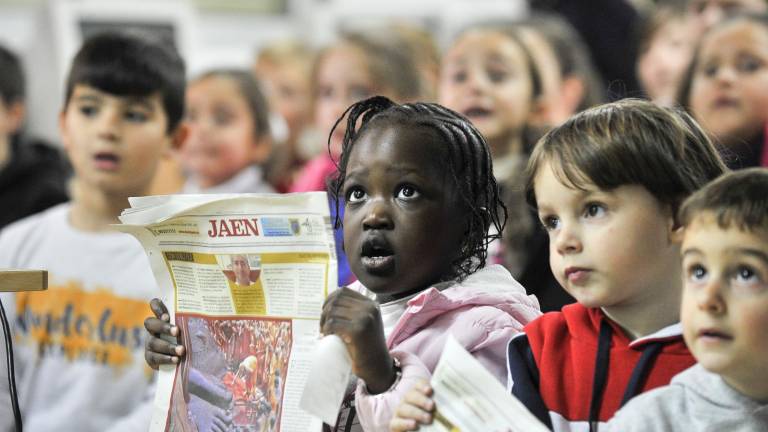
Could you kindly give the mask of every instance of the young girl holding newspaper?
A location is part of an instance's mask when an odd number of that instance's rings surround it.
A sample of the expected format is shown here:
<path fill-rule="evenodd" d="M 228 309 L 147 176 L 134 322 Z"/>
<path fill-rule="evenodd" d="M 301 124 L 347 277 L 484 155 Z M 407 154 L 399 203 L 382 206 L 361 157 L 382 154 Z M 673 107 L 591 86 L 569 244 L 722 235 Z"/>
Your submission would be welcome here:
<path fill-rule="evenodd" d="M 322 308 L 321 333 L 341 336 L 352 358 L 353 373 L 360 378 L 356 391 L 356 407 L 364 431 L 386 430 L 397 403 L 416 381 L 430 378 L 449 334 L 453 336 L 501 381 L 506 382 L 505 354 L 507 341 L 540 314 L 537 301 L 521 287 L 501 265 L 485 266 L 487 244 L 497 236 L 487 232 L 501 232 L 507 216 L 492 171 L 491 157 L 484 139 L 466 118 L 439 105 L 422 103 L 399 105 L 383 97 L 373 97 L 350 106 L 336 181 L 330 192 L 345 202 L 343 227 L 345 251 L 358 281 L 331 294 Z M 178 362 L 185 349 L 159 337 L 178 336 L 178 328 L 169 324 L 167 314 L 159 301 L 152 301 L 156 317 L 145 321 L 151 335 L 145 357 L 151 366 Z"/>

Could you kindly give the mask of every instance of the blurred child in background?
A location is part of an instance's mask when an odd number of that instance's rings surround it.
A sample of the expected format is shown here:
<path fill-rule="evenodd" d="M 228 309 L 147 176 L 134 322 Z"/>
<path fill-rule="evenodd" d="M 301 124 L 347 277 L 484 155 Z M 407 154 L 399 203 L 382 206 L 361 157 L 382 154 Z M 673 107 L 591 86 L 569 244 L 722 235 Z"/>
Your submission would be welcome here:
<path fill-rule="evenodd" d="M 645 10 L 641 18 L 638 39 L 638 53 L 637 70 L 638 78 L 646 96 L 651 100 L 663 106 L 671 106 L 675 104 L 679 88 L 680 81 L 691 60 L 696 37 L 693 31 L 692 20 L 687 12 L 683 0 L 667 0 Z"/>
<path fill-rule="evenodd" d="M 462 32 L 454 41 L 444 56 L 439 87 L 439 99 L 440 103 L 466 116 L 480 131 L 486 139 L 491 150 L 494 163 L 494 173 L 500 182 L 508 181 L 525 161 L 525 155 L 532 143 L 526 143 L 529 122 L 536 116 L 542 114 L 542 86 L 540 74 L 529 51 L 516 32 L 513 23 L 489 23 L 472 26 Z"/>
<path fill-rule="evenodd" d="M 273 188 L 265 181 L 262 166 L 270 156 L 271 142 L 268 104 L 250 71 L 240 70 L 213 70 L 191 81 L 186 92 L 187 109 L 185 119 L 189 132 L 180 152 L 181 160 L 188 174 L 188 179 L 183 189 L 184 193 L 247 193 L 274 192 Z"/>
<path fill-rule="evenodd" d="M 6 48 L 0 46 L 0 209 L 0 228 L 14 221 L 49 208 L 68 199 L 67 184 L 69 169 L 62 154 L 57 150 L 41 142 L 29 138 L 22 133 L 22 129 L 26 113 L 25 96 L 25 78 L 19 58 Z"/>
<path fill-rule="evenodd" d="M 421 100 L 423 87 L 417 63 L 410 50 L 403 49 L 403 40 L 394 32 L 382 34 L 351 32 L 345 34 L 336 42 L 321 52 L 316 59 L 313 75 L 314 111 L 315 126 L 330 145 L 330 154 L 324 152 L 309 162 L 291 188 L 293 192 L 326 190 L 327 181 L 336 170 L 335 160 L 340 155 L 342 139 L 346 130 L 345 122 L 340 122 L 332 135 L 328 135 L 340 117 L 351 104 L 374 95 L 383 95 L 399 102 Z"/>
<path fill-rule="evenodd" d="M 261 83 L 270 107 L 275 115 L 279 116 L 278 123 L 284 126 L 284 131 L 280 134 L 273 121 L 272 128 L 274 143 L 273 151 L 267 166 L 267 180 L 280 192 L 286 192 L 303 165 L 310 156 L 307 149 L 307 140 L 314 139 L 314 135 L 307 133 L 312 121 L 312 98 L 310 77 L 314 55 L 313 51 L 303 43 L 295 40 L 284 40 L 268 44 L 259 51 L 253 67 L 257 80 Z"/>
<path fill-rule="evenodd" d="M 405 41 L 394 32 L 381 34 L 365 33 L 346 33 L 338 41 L 321 52 L 317 57 L 313 73 L 315 126 L 327 142 L 327 149 L 306 164 L 291 187 L 290 192 L 325 191 L 330 178 L 335 174 L 347 125 L 343 118 L 343 114 L 351 104 L 374 95 L 385 95 L 399 102 L 420 99 L 424 88 L 413 50 L 404 49 Z M 356 280 L 347 263 L 340 229 L 335 229 L 335 236 L 339 267 L 339 284 L 344 285 Z M 337 209 L 335 203 L 330 203 L 333 218 Z"/>
<path fill-rule="evenodd" d="M 410 52 L 410 56 L 414 59 L 421 78 L 419 96 L 419 101 L 426 102 L 433 102 L 437 100 L 437 88 L 439 80 L 441 58 L 440 53 L 435 40 L 430 32 L 420 27 L 404 23 L 396 23 L 384 27 L 381 31 L 391 32 L 395 34 L 399 43 L 403 49 Z"/>
<path fill-rule="evenodd" d="M 768 122 L 768 15 L 746 15 L 733 17 L 711 28 L 703 37 L 696 51 L 691 65 L 682 83 L 680 100 L 701 124 L 720 149 L 726 162 L 732 168 L 744 168 L 768 163 L 768 157 L 764 143 L 766 122 Z"/>
<path fill-rule="evenodd" d="M 546 115 L 534 117 L 531 121 L 535 126 L 547 129 L 561 124 L 576 113 L 605 102 L 606 98 L 602 80 L 593 64 L 590 53 L 577 31 L 563 18 L 555 14 L 537 13 L 519 23 L 522 40 L 527 44 L 542 75 L 542 90 Z"/>

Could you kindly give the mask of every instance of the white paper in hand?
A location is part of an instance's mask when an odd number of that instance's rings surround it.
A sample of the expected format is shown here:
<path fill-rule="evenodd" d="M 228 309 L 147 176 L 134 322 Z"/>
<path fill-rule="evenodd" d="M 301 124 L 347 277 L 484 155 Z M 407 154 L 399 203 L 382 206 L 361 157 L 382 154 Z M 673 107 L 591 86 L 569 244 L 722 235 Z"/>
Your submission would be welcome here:
<path fill-rule="evenodd" d="M 469 353 L 450 335 L 446 341 L 444 350 L 432 376 L 431 382 L 434 392 L 434 399 L 437 409 L 435 415 L 436 421 L 431 425 L 422 427 L 419 431 L 438 432 L 458 431 L 465 432 L 487 432 L 491 431 L 518 432 L 550 432 L 519 400 L 507 392 L 500 382 L 476 359 Z"/>
<path fill-rule="evenodd" d="M 350 356 L 342 340 L 337 335 L 327 335 L 320 341 L 315 351 L 314 358 L 310 371 L 300 402 L 300 408 L 317 417 L 329 425 L 334 426 L 350 378 L 352 365 Z"/>

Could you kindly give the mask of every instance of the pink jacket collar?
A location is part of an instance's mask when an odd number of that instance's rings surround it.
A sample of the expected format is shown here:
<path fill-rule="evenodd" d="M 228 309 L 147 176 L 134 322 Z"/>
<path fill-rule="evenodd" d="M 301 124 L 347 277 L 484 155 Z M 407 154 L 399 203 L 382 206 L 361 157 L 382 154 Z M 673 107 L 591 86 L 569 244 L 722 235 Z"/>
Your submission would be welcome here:
<path fill-rule="evenodd" d="M 407 309 L 397 323 L 387 342 L 390 349 L 417 332 L 435 318 L 449 311 L 471 306 L 491 306 L 508 313 L 520 322 L 528 322 L 541 315 L 538 300 L 532 295 L 527 295 L 525 290 L 511 275 L 505 268 L 499 265 L 491 265 L 475 272 L 460 283 L 450 282 L 431 287 L 423 291 L 409 301 Z M 355 282 L 350 288 L 370 296 L 373 295 L 359 282 Z"/>

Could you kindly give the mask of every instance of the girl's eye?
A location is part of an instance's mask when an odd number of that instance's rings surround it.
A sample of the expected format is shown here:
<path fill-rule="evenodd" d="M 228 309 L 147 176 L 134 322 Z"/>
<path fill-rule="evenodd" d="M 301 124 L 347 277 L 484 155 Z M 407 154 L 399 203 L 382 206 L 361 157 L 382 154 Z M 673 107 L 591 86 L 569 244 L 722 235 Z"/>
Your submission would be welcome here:
<path fill-rule="evenodd" d="M 363 190 L 358 188 L 355 188 L 350 190 L 347 194 L 347 199 L 346 197 L 347 202 L 352 203 L 359 202 L 365 199 L 366 195 L 364 191 Z"/>
<path fill-rule="evenodd" d="M 467 80 L 467 73 L 464 71 L 455 71 L 451 76 L 452 81 L 456 83 L 461 83 Z"/>
<path fill-rule="evenodd" d="M 142 111 L 134 110 L 127 110 L 124 115 L 124 117 L 127 121 L 137 123 L 142 123 L 148 120 L 148 115 Z"/>
<path fill-rule="evenodd" d="M 544 227 L 546 231 L 552 231 L 558 228 L 559 226 L 559 220 L 557 217 L 553 216 L 545 216 L 540 218 L 541 222 Z"/>
<path fill-rule="evenodd" d="M 317 92 L 317 96 L 320 98 L 325 98 L 323 99 L 331 98 L 334 94 L 333 89 L 331 86 L 325 85 L 319 85 L 318 88 Z"/>
<path fill-rule="evenodd" d="M 233 119 L 233 115 L 228 111 L 218 110 L 213 113 L 213 119 L 214 123 L 218 126 L 224 126 L 230 123 Z"/>
<path fill-rule="evenodd" d="M 187 110 L 187 111 L 184 116 L 184 119 L 188 122 L 194 123 L 197 119 L 197 112 L 192 110 Z"/>
<path fill-rule="evenodd" d="M 492 70 L 488 70 L 487 74 L 490 81 L 494 83 L 498 83 L 503 82 L 506 78 L 507 80 L 508 75 L 507 71 L 501 70 L 496 70 L 490 69 Z"/>
<path fill-rule="evenodd" d="M 756 71 L 760 69 L 763 63 L 760 60 L 750 56 L 748 56 L 740 59 L 737 65 L 738 70 L 741 72 L 751 73 Z"/>
<path fill-rule="evenodd" d="M 716 65 L 706 65 L 702 70 L 703 74 L 707 77 L 713 78 L 712 77 L 716 76 L 716 75 L 718 71 L 718 66 Z"/>
<path fill-rule="evenodd" d="M 586 205 L 584 212 L 585 217 L 598 217 L 602 216 L 605 212 L 604 206 L 595 203 L 591 203 Z"/>
<path fill-rule="evenodd" d="M 399 188 L 395 196 L 399 199 L 413 199 L 419 196 L 419 192 L 415 188 L 411 186 L 403 186 Z"/>

